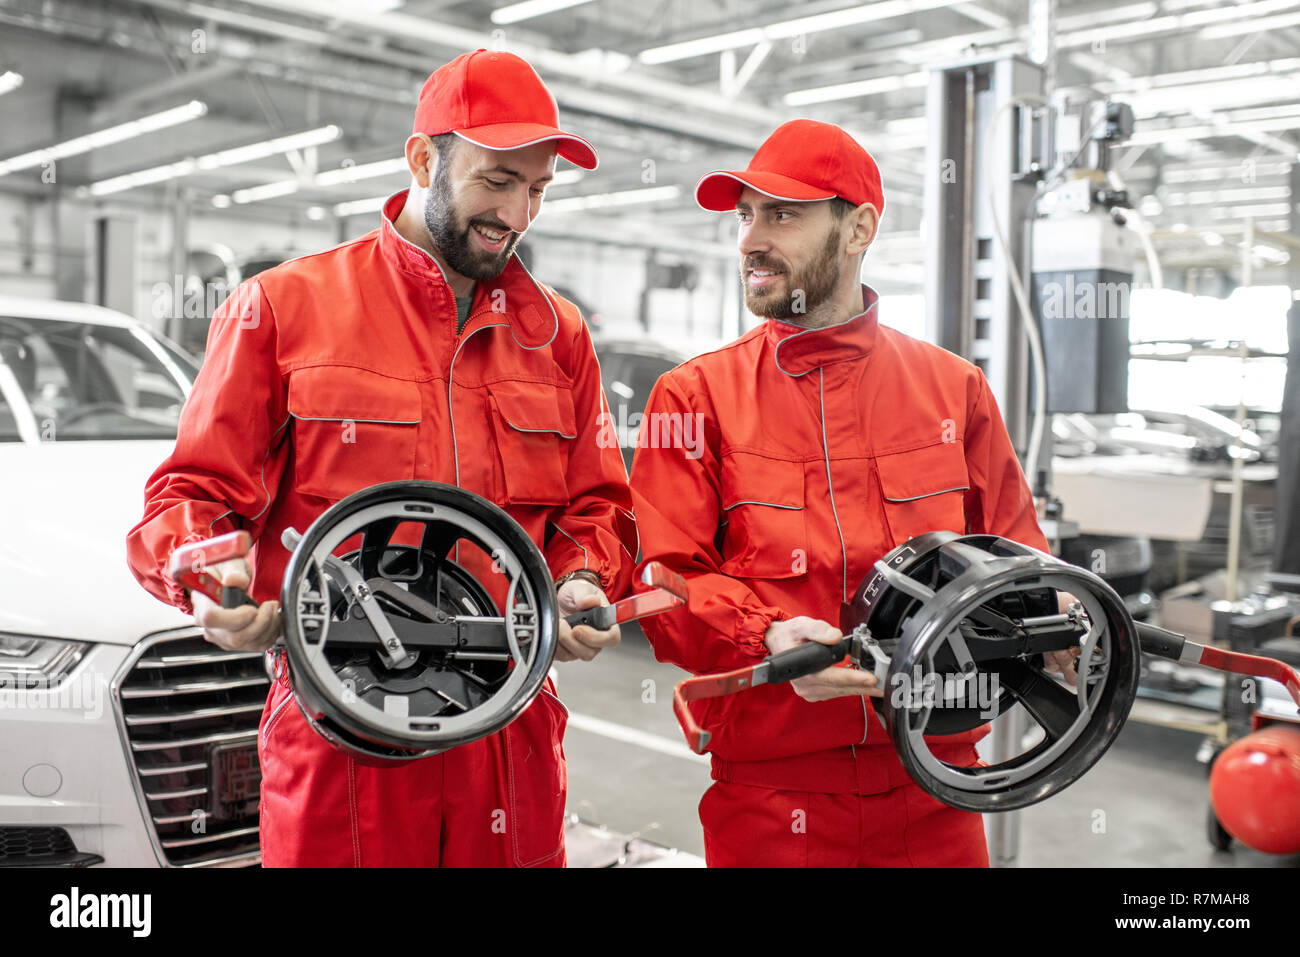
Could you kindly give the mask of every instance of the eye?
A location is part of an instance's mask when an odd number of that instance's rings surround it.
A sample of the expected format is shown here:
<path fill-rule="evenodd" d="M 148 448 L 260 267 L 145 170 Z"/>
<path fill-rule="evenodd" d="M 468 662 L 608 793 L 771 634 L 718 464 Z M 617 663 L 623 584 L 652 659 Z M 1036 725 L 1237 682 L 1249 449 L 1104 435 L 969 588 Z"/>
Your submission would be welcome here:
<path fill-rule="evenodd" d="M 775 216 L 779 222 L 786 218 L 793 218 L 794 214 L 793 211 L 782 209 L 776 211 Z"/>
<path fill-rule="evenodd" d="M 531 191 L 533 195 L 540 198 L 544 195 L 544 188 L 533 188 Z"/>
<path fill-rule="evenodd" d="M 748 212 L 737 210 L 736 217 L 739 222 L 743 223 L 748 222 L 750 217 Z"/>
<path fill-rule="evenodd" d="M 492 188 L 501 189 L 509 185 L 508 182 L 494 179 L 486 179 L 486 181 Z"/>

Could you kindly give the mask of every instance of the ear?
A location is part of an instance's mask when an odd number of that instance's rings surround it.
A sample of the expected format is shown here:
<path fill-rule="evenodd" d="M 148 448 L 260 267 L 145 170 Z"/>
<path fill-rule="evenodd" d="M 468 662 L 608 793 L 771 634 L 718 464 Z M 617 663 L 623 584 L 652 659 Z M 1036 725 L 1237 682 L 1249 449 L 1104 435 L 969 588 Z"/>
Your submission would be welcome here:
<path fill-rule="evenodd" d="M 849 216 L 849 239 L 846 251 L 850 256 L 857 256 L 866 250 L 874 240 L 878 229 L 879 213 L 875 206 L 869 203 L 864 203 L 855 209 Z"/>
<path fill-rule="evenodd" d="M 436 151 L 430 138 L 423 134 L 412 134 L 405 143 L 405 155 L 408 163 L 408 167 L 416 183 L 422 189 L 428 189 L 431 182 L 433 169 L 437 161 Z"/>

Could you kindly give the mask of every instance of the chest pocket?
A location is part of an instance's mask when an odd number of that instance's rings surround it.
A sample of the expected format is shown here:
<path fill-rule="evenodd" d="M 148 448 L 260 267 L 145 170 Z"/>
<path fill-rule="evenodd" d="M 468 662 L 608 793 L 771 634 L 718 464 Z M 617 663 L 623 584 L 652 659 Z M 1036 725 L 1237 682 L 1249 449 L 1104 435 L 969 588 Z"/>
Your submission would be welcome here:
<path fill-rule="evenodd" d="M 884 510 L 893 540 L 897 544 L 929 531 L 950 530 L 964 534 L 967 530 L 963 496 L 969 488 L 969 478 L 964 457 L 964 446 L 959 442 L 951 442 L 880 456 L 876 460 L 884 502 Z"/>
<path fill-rule="evenodd" d="M 760 454 L 736 451 L 725 453 L 722 462 L 722 503 L 726 524 L 721 572 L 739 578 L 770 579 L 796 578 L 807 573 L 807 538 L 804 507 L 804 463 L 770 458 Z"/>
<path fill-rule="evenodd" d="M 299 492 L 333 501 L 380 482 L 414 478 L 421 401 L 418 384 L 351 367 L 321 366 L 291 372 L 288 395 L 288 410 L 293 419 L 293 485 Z"/>
<path fill-rule="evenodd" d="M 572 442 L 577 436 L 572 390 L 543 383 L 504 381 L 489 385 L 492 425 L 498 461 L 501 501 L 512 504 L 567 504 L 569 497 L 566 475 Z"/>

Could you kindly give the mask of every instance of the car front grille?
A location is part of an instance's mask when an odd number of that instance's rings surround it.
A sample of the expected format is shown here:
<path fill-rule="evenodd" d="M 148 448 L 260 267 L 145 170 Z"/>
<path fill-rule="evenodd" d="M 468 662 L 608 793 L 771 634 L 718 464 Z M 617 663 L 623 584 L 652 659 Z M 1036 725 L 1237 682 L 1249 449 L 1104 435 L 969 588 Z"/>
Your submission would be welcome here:
<path fill-rule="evenodd" d="M 261 652 L 225 652 L 206 642 L 197 631 L 187 631 L 154 636 L 138 645 L 114 683 L 114 698 L 142 809 L 148 821 L 161 863 L 176 866 L 255 864 L 258 859 L 258 804 L 260 781 L 256 750 L 259 721 L 270 683 Z"/>

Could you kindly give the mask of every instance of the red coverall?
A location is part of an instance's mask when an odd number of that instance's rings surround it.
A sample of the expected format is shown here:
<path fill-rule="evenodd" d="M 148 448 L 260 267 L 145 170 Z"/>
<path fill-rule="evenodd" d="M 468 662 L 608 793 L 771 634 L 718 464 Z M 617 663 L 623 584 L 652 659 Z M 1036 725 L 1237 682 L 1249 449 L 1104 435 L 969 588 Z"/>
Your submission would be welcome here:
<path fill-rule="evenodd" d="M 629 588 L 637 545 L 626 473 L 617 444 L 599 441 L 598 430 L 606 405 L 587 327 L 574 306 L 536 283 L 515 258 L 495 281 L 479 281 L 468 322 L 458 336 L 454 298 L 436 263 L 391 225 L 406 199 L 404 191 L 388 201 L 380 228 L 338 248 L 285 263 L 242 285 L 214 316 L 205 361 L 182 415 L 175 450 L 147 482 L 144 518 L 127 536 L 133 574 L 156 596 L 189 612 L 187 596 L 164 574 L 170 555 L 180 545 L 243 527 L 254 539 L 252 596 L 260 602 L 278 597 L 289 553 L 279 542 L 286 525 L 304 531 L 327 506 L 360 489 L 385 481 L 417 478 L 457 485 L 501 505 L 542 549 L 554 577 L 582 567 L 595 571 L 611 599 Z M 502 733 L 408 765 L 379 768 L 357 764 L 309 729 L 282 674 L 271 690 L 260 724 L 262 854 L 265 865 L 564 866 L 563 820 L 566 780 L 561 743 L 567 716 L 551 685 Z M 472 565 L 481 582 L 500 578 Z"/>
<path fill-rule="evenodd" d="M 646 409 L 631 477 L 644 559 L 661 561 L 684 576 L 690 587 L 689 607 L 642 622 L 659 658 L 701 675 L 748 666 L 768 656 L 764 635 L 771 622 L 804 615 L 838 624 L 840 605 L 887 550 L 921 533 L 938 529 L 998 534 L 1046 550 L 1029 490 L 987 382 L 977 367 L 953 354 L 877 324 L 874 292 L 863 286 L 868 310 L 843 324 L 810 331 L 771 319 L 724 348 L 691 360 L 660 378 Z M 692 704 L 695 717 L 712 735 L 712 786 L 699 805 L 709 865 L 987 865 L 981 819 L 933 800 L 911 781 L 866 698 L 855 696 L 810 704 L 782 683 Z M 954 763 L 973 764 L 980 730 L 936 740 L 935 753 Z"/>

